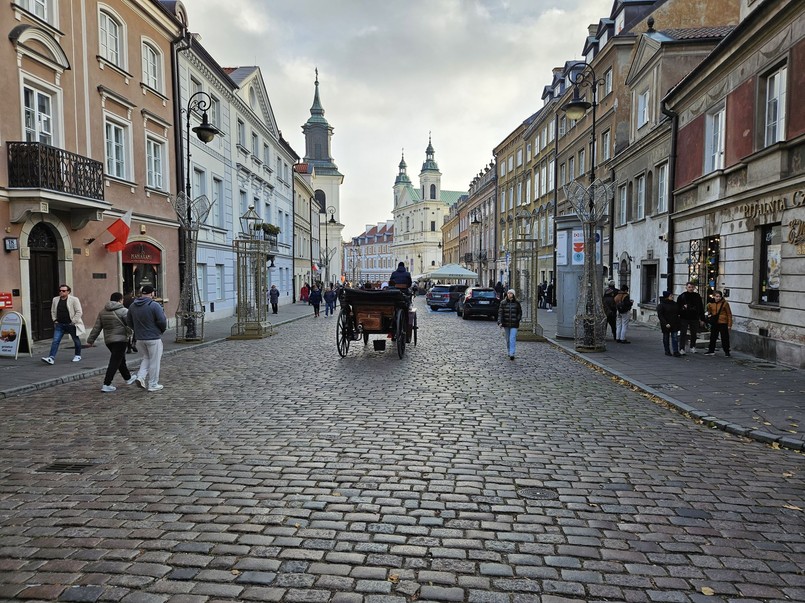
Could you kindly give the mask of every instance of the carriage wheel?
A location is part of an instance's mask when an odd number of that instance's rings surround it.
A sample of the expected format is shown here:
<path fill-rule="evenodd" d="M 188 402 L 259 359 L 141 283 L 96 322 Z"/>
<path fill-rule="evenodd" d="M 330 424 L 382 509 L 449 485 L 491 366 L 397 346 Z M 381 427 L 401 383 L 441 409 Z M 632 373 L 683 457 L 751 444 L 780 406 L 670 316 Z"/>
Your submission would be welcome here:
<path fill-rule="evenodd" d="M 368 332 L 364 332 L 363 335 L 364 346 L 368 345 L 369 338 L 369 334 Z"/>
<path fill-rule="evenodd" d="M 399 358 L 403 358 L 405 350 L 406 340 L 407 311 L 398 310 L 396 314 L 395 327 L 395 336 L 397 345 L 397 349 Z"/>
<path fill-rule="evenodd" d="M 349 322 L 349 317 L 344 308 L 342 308 L 339 314 L 336 332 L 336 340 L 338 352 L 341 357 L 345 357 L 348 353 L 351 337 L 351 330 Z"/>

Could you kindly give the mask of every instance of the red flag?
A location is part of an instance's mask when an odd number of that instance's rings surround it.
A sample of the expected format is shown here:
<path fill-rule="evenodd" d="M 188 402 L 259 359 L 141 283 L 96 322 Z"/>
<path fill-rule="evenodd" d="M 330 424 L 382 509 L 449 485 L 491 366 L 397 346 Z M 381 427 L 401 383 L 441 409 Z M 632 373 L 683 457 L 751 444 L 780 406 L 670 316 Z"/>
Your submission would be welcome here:
<path fill-rule="evenodd" d="M 125 248 L 130 231 L 130 224 L 132 216 L 132 211 L 128 210 L 123 216 L 112 223 L 107 230 L 113 235 L 115 240 L 104 245 L 109 253 L 113 253 L 121 251 Z"/>

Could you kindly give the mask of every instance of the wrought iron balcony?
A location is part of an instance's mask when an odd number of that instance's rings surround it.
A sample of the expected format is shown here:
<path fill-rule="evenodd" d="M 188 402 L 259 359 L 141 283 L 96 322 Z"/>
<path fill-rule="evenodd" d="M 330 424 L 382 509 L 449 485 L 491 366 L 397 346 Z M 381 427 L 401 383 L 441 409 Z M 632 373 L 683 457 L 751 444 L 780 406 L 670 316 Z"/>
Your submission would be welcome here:
<path fill-rule="evenodd" d="M 34 142 L 8 142 L 9 188 L 33 188 L 44 189 L 90 199 L 104 200 L 103 173 L 103 163 L 51 146 Z"/>

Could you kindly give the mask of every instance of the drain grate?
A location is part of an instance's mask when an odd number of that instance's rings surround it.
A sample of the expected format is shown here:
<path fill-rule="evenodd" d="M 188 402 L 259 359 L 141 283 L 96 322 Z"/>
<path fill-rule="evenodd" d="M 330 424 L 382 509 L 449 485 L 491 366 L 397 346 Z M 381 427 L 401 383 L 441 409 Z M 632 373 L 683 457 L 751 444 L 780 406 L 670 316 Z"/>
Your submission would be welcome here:
<path fill-rule="evenodd" d="M 522 488 L 517 491 L 520 497 L 528 499 L 539 500 L 554 500 L 559 498 L 558 493 L 554 490 L 546 488 Z"/>
<path fill-rule="evenodd" d="M 56 462 L 40 468 L 36 472 L 65 473 L 82 473 L 87 469 L 93 466 L 93 463 L 65 462 Z"/>

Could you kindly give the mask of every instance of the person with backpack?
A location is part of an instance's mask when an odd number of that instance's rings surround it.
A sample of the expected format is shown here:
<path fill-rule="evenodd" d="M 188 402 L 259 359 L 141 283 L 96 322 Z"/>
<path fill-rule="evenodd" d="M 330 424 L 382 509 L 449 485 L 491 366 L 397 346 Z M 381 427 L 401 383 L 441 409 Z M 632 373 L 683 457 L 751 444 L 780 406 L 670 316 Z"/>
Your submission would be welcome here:
<path fill-rule="evenodd" d="M 626 335 L 631 316 L 631 310 L 633 305 L 633 301 L 629 295 L 629 286 L 623 285 L 618 293 L 615 295 L 614 300 L 617 313 L 616 318 L 616 343 L 628 344 L 632 343 L 626 339 Z"/>

